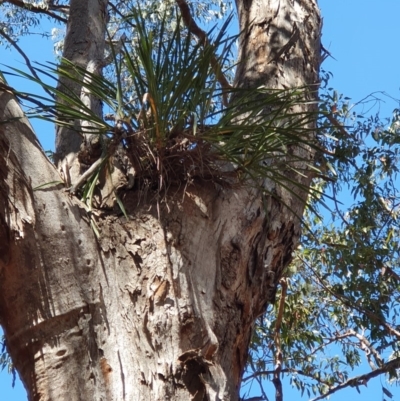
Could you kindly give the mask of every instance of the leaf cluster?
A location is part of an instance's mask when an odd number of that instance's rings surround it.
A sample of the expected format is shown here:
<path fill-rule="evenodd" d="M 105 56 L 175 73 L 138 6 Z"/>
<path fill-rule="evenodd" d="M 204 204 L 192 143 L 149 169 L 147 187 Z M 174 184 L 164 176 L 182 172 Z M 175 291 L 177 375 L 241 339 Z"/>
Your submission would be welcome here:
<path fill-rule="evenodd" d="M 169 14 L 154 28 L 136 8 L 126 17 L 135 27 L 136 35 L 129 44 L 124 43 L 120 53 L 111 47 L 115 76 L 113 81 L 63 60 L 60 65 L 38 66 L 35 71 L 58 83 L 60 76 L 80 84 L 84 90 L 102 101 L 106 114 L 102 116 L 97 115 L 75 94 L 66 86 L 46 84 L 38 78 L 14 69 L 19 74 L 42 85 L 51 97 L 15 92 L 20 99 L 33 103 L 36 107 L 27 110 L 28 116 L 45 119 L 79 131 L 81 135 L 98 135 L 102 149 L 100 166 L 90 177 L 84 195 L 92 192 L 101 168 L 107 166 L 117 150 L 123 149 L 135 171 L 136 183 L 143 183 L 161 193 L 171 186 L 189 185 L 198 180 L 210 180 L 221 185 L 230 185 L 250 179 L 253 184 L 261 186 L 266 178 L 297 195 L 296 187 L 305 190 L 296 177 L 302 176 L 313 167 L 309 156 L 312 148 L 318 148 L 314 140 L 316 111 L 309 89 L 275 90 L 263 87 L 250 89 L 220 88 L 218 75 L 225 72 L 211 67 L 215 58 L 220 67 L 228 64 L 231 48 L 236 37 L 228 37 L 226 31 L 230 21 L 229 17 L 220 30 L 209 30 L 207 43 L 200 43 L 182 25 L 178 15 L 175 19 L 175 25 L 171 27 Z M 232 99 L 227 105 L 223 105 L 223 97 Z M 90 121 L 90 124 L 80 124 L 76 122 Z M 296 148 L 302 148 L 304 152 L 297 152 Z"/>
<path fill-rule="evenodd" d="M 400 149 L 396 131 L 397 114 L 395 109 L 393 121 L 381 121 L 378 116 L 356 114 L 356 107 L 332 89 L 326 88 L 321 94 L 324 101 L 321 105 L 323 113 L 333 112 L 340 126 L 332 125 L 331 121 L 321 119 L 319 133 L 326 150 L 320 165 L 330 163 L 325 173 L 329 180 L 316 180 L 315 185 L 330 196 L 329 211 L 317 214 L 308 209 L 305 219 L 310 230 L 305 232 L 292 264 L 287 271 L 288 291 L 286 296 L 282 328 L 279 333 L 284 361 L 283 373 L 301 393 L 322 397 L 346 387 L 355 387 L 358 391 L 373 377 L 384 374 L 390 382 L 398 382 L 400 364 L 398 323 L 400 311 L 399 230 L 399 209 L 400 201 L 397 175 Z M 245 376 L 245 385 L 256 379 L 261 386 L 266 385 L 259 378 L 272 378 L 274 371 L 276 344 L 274 340 L 278 306 L 259 320 L 253 339 L 248 370 Z M 364 371 L 361 375 L 351 377 L 355 369 Z M 383 397 L 390 397 L 390 391 L 383 387 Z M 368 97 L 362 105 L 372 100 Z M 316 209 L 318 204 L 312 199 Z M 278 293 L 278 305 L 281 298 Z"/>

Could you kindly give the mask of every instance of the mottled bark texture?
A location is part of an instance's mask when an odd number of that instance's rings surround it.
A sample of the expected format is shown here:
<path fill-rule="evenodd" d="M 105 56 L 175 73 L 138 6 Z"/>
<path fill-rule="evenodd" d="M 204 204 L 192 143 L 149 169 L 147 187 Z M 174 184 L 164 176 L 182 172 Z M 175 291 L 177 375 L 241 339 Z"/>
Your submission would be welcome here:
<path fill-rule="evenodd" d="M 101 238 L 96 240 L 81 203 L 56 185 L 32 190 L 40 185 L 60 179 L 56 170 L 43 153 L 27 120 L 21 120 L 0 126 L 0 317 L 10 353 L 31 400 L 127 400 L 131 401 L 150 400 L 238 400 L 238 392 L 254 321 L 274 299 L 277 284 L 300 235 L 299 220 L 278 200 L 280 196 L 297 215 L 302 215 L 306 193 L 294 188 L 299 198 L 267 181 L 266 186 L 277 195 L 263 203 L 257 191 L 252 189 L 219 190 L 210 184 L 197 182 L 184 190 L 179 189 L 160 206 L 160 218 L 155 204 L 132 191 L 126 192 L 124 200 L 130 219 L 111 213 L 99 213 L 95 218 L 101 230 Z M 243 35 L 240 42 L 240 63 L 236 83 L 248 87 L 262 85 L 275 88 L 314 85 L 318 83 L 320 19 L 317 5 L 311 0 L 252 1 L 244 0 L 237 4 Z M 9 93 L 3 92 L 0 96 L 0 120 L 21 115 L 21 109 Z M 292 176 L 308 186 L 310 177 Z"/>

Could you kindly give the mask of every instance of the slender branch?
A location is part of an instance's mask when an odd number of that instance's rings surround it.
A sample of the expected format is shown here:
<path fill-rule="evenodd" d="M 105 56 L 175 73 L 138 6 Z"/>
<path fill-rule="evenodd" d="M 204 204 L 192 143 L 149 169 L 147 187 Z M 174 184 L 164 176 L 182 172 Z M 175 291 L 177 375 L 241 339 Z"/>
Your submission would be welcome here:
<path fill-rule="evenodd" d="M 262 397 L 265 399 L 263 400 L 269 401 L 269 400 L 265 392 L 263 387 L 261 378 L 260 377 L 256 377 L 255 379 L 258 383 L 262 394 Z"/>
<path fill-rule="evenodd" d="M 284 311 L 286 294 L 287 290 L 287 283 L 286 278 L 281 278 L 280 282 L 282 290 L 278 313 L 275 328 L 274 342 L 276 350 L 275 355 L 275 366 L 274 375 L 272 381 L 275 387 L 275 397 L 276 401 L 283 401 L 283 394 L 282 385 L 280 377 L 281 371 L 282 371 L 283 357 L 281 346 L 281 338 L 280 334 L 282 323 Z"/>
<path fill-rule="evenodd" d="M 348 332 L 349 334 L 354 336 L 358 339 L 360 340 L 361 346 L 361 350 L 362 348 L 365 352 L 367 356 L 368 362 L 370 364 L 371 368 L 375 369 L 376 368 L 370 360 L 370 354 L 372 354 L 373 355 L 377 365 L 380 367 L 383 366 L 383 361 L 380 355 L 377 351 L 367 339 L 366 337 L 358 333 L 351 329 L 349 329 Z"/>
<path fill-rule="evenodd" d="M 371 344 L 366 337 L 356 332 L 355 330 L 350 329 L 345 332 L 341 334 L 337 333 L 335 337 L 329 338 L 328 342 L 317 348 L 317 349 L 321 349 L 325 347 L 331 343 L 345 338 L 352 337 L 356 337 L 360 342 L 360 348 L 366 355 L 368 362 L 372 369 L 376 369 L 376 367 L 371 360 L 371 353 L 374 357 L 376 363 L 379 367 L 383 365 L 383 361 L 378 351 Z M 315 349 L 313 352 L 314 353 Z"/>
<path fill-rule="evenodd" d="M 189 31 L 197 37 L 202 45 L 205 46 L 209 44 L 209 41 L 206 34 L 197 24 L 193 18 L 189 7 L 186 0 L 176 0 L 176 2 L 181 11 L 182 18 Z M 232 88 L 232 87 L 224 75 L 216 57 L 213 55 L 211 59 L 211 65 L 218 80 L 221 86 L 224 90 L 228 90 Z M 226 92 L 223 96 L 223 101 L 225 107 L 227 104 L 227 95 Z"/>
<path fill-rule="evenodd" d="M 117 147 L 120 142 L 121 138 L 122 132 L 119 132 L 119 134 L 114 136 L 114 137 L 108 145 L 105 153 L 91 165 L 89 169 L 84 172 L 71 187 L 66 190 L 74 195 L 77 191 L 89 178 L 93 176 L 96 171 L 102 164 L 108 158 L 115 153 Z"/>
<path fill-rule="evenodd" d="M 34 77 L 39 81 L 41 81 L 40 77 L 38 76 L 29 59 L 25 53 L 19 46 L 16 41 L 13 40 L 9 35 L 5 33 L 3 29 L 0 29 L 0 36 L 4 37 L 18 52 L 23 58 L 25 61 L 25 63 Z M 42 86 L 46 93 L 50 95 L 51 98 L 54 98 L 54 96 L 46 87 Z"/>
<path fill-rule="evenodd" d="M 285 368 L 280 370 L 281 373 L 292 373 L 311 378 L 319 383 L 324 385 L 329 386 L 329 382 L 326 381 L 310 373 L 308 373 L 303 370 L 299 370 L 291 368 Z M 260 376 L 272 375 L 275 373 L 275 369 L 270 371 L 258 371 L 249 376 L 248 376 L 241 381 L 245 382 L 249 380 L 254 379 Z"/>
<path fill-rule="evenodd" d="M 123 33 L 121 37 L 117 41 L 113 42 L 110 38 L 110 41 L 105 43 L 109 44 L 112 49 L 112 50 L 108 56 L 104 58 L 104 61 L 102 62 L 102 66 L 106 66 L 110 64 L 114 61 L 114 57 L 122 52 L 122 50 L 124 43 L 127 39 L 127 37 L 125 33 Z"/>
<path fill-rule="evenodd" d="M 120 16 L 122 20 L 128 24 L 130 26 L 134 28 L 136 28 L 136 24 L 132 23 L 131 20 L 127 19 L 125 15 L 119 10 L 117 6 L 111 2 L 109 2 L 109 5 L 112 10 L 118 15 Z"/>
<path fill-rule="evenodd" d="M 68 190 L 70 193 L 75 194 L 78 189 L 91 177 L 99 166 L 104 162 L 104 158 L 100 157 L 97 161 L 92 164 L 89 169 L 82 174 L 78 179 Z"/>
<path fill-rule="evenodd" d="M 356 387 L 360 385 L 366 385 L 370 379 L 386 373 L 394 369 L 398 369 L 400 366 L 400 357 L 386 363 L 380 367 L 366 374 L 356 376 L 332 388 L 326 393 L 315 398 L 309 401 L 317 401 L 323 399 L 332 394 L 338 391 L 348 387 Z"/>
<path fill-rule="evenodd" d="M 67 19 L 64 18 L 52 12 L 40 7 L 38 7 L 28 3 L 24 3 L 23 1 L 19 0 L 5 0 L 4 3 L 9 3 L 13 5 L 31 12 L 41 14 L 45 14 L 63 23 L 67 23 Z M 65 7 L 61 8 L 64 12 L 65 8 Z"/>
<path fill-rule="evenodd" d="M 338 129 L 341 134 L 345 137 L 350 138 L 351 136 L 345 129 L 343 125 L 335 118 L 331 112 L 328 112 L 324 114 L 325 116 L 334 127 Z"/>
<path fill-rule="evenodd" d="M 307 261 L 301 258 L 304 264 L 312 271 L 318 282 L 321 286 L 337 299 L 344 303 L 347 306 L 361 313 L 365 314 L 385 328 L 388 333 L 400 339 L 400 332 L 394 328 L 383 319 L 374 313 L 362 308 L 358 306 L 353 302 L 347 298 L 335 292 L 326 285 L 320 278 L 316 271 L 311 266 Z"/>
<path fill-rule="evenodd" d="M 382 271 L 382 275 L 384 275 L 387 271 L 387 273 L 398 281 L 400 281 L 400 276 L 391 268 L 387 266 L 384 266 L 384 270 Z"/>

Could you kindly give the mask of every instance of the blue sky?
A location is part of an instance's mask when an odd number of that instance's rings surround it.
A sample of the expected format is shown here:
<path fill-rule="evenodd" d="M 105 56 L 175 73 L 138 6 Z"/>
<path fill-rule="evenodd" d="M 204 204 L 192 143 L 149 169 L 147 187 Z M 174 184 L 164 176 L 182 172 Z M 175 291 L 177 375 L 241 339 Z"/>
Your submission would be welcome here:
<path fill-rule="evenodd" d="M 329 57 L 322 67 L 334 75 L 330 85 L 356 102 L 375 92 L 383 92 L 395 98 L 400 98 L 400 54 L 398 45 L 400 36 L 400 0 L 318 0 L 324 18 L 323 43 L 335 59 Z M 383 377 L 369 381 L 367 389 L 363 387 L 360 395 L 354 388 L 334 394 L 330 399 L 334 401 L 378 401 L 383 399 L 381 387 L 384 382 Z M 41 61 L 52 60 L 52 43 L 43 41 L 39 36 L 34 36 L 22 41 L 22 45 L 32 60 Z M 26 393 L 19 381 L 13 390 L 11 386 L 12 377 L 3 371 L 0 375 L 0 401 L 26 401 Z M 53 148 L 54 130 L 34 121 L 34 126 L 45 149 Z M 380 111 L 382 117 L 391 117 L 392 110 L 400 105 L 397 102 L 381 94 L 382 101 L 373 111 Z M 0 49 L 1 63 L 21 66 L 21 58 L 13 52 Z M 307 400 L 287 385 L 284 389 L 284 399 L 294 401 Z M 396 401 L 400 401 L 400 387 L 389 387 Z M 19 90 L 28 89 L 22 86 L 13 83 Z M 272 401 L 274 395 L 270 393 Z"/>
<path fill-rule="evenodd" d="M 319 0 L 320 6 L 324 20 L 323 35 L 323 46 L 331 52 L 335 60 L 329 57 L 323 65 L 324 69 L 334 74 L 331 86 L 357 101 L 374 92 L 381 91 L 400 99 L 400 80 L 399 69 L 400 55 L 398 51 L 400 28 L 399 22 L 400 8 L 400 0 L 384 0 L 380 1 L 370 0 Z M 386 98 L 386 102 L 381 104 L 381 114 L 390 117 L 393 109 L 399 104 Z"/>

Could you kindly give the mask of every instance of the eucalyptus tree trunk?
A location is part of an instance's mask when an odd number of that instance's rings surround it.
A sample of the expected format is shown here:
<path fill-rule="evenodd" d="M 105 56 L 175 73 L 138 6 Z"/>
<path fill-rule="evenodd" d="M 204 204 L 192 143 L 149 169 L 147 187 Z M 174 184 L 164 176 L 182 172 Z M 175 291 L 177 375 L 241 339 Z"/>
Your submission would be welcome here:
<path fill-rule="evenodd" d="M 10 354 L 28 393 L 29 400 L 238 400 L 238 394 L 254 321 L 274 299 L 276 288 L 300 235 L 299 215 L 303 212 L 307 192 L 293 185 L 293 193 L 266 181 L 267 189 L 277 194 L 263 202 L 256 189 L 221 190 L 210 184 L 200 183 L 177 192 L 161 205 L 143 200 L 137 192 L 128 191 L 124 202 L 130 219 L 114 213 L 99 211 L 93 214 L 102 235 L 96 240 L 83 205 L 60 186 L 39 187 L 43 184 L 60 180 L 59 174 L 43 153 L 28 122 L 23 118 L 0 127 L 0 316 Z M 314 0 L 265 0 L 257 2 L 244 0 L 237 3 L 240 25 L 243 32 L 240 42 L 240 60 L 236 80 L 237 86 L 282 88 L 312 85 L 309 96 L 313 97 L 317 88 L 320 56 L 320 15 Z M 11 93 L 1 92 L 0 97 L 0 117 L 1 121 L 23 115 Z M 311 174 L 295 175 L 289 171 L 292 179 L 308 187 Z M 65 143 L 64 156 L 78 151 Z M 312 160 L 312 150 L 303 148 L 302 153 Z"/>
<path fill-rule="evenodd" d="M 63 49 L 63 59 L 89 72 L 85 79 L 89 81 L 91 74 L 101 75 L 104 65 L 106 30 L 108 19 L 108 14 L 107 10 L 108 0 L 70 0 L 69 15 Z M 62 125 L 56 128 L 56 144 L 55 161 L 58 165 L 64 179 L 69 186 L 76 181 L 81 172 L 77 155 L 83 145 L 99 136 L 87 134 L 89 128 L 86 123 L 76 119 L 73 129 Z M 76 81 L 60 76 L 58 88 L 61 92 L 72 93 L 80 98 L 86 107 L 98 116 L 102 117 L 102 102 Z M 64 64 L 64 69 L 68 66 Z M 62 101 L 62 98 L 57 101 Z"/>

